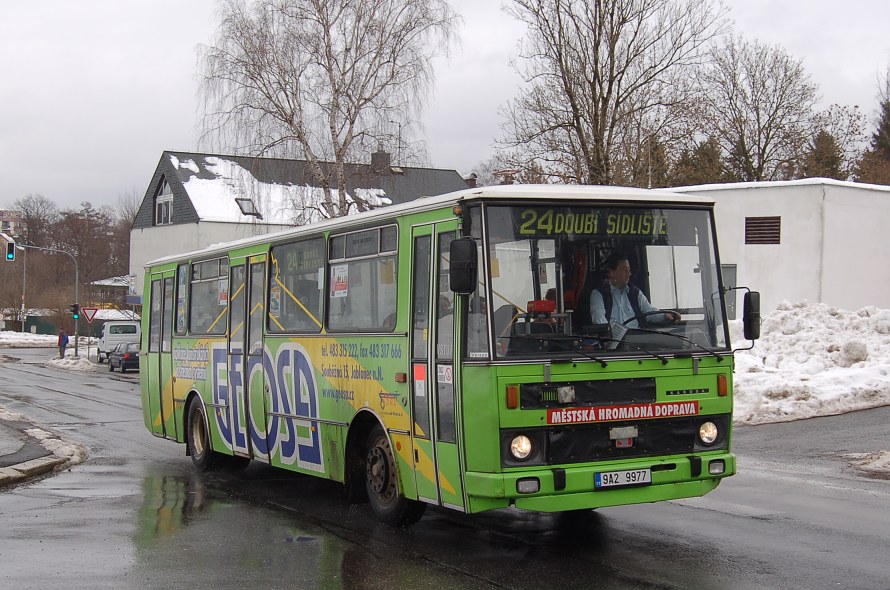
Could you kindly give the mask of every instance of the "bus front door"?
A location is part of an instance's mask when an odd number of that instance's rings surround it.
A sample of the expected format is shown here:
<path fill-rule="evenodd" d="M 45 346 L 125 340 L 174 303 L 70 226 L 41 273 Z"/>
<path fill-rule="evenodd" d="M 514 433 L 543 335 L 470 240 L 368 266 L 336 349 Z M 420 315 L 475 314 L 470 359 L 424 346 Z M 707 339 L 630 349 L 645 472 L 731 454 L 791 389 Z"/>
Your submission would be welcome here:
<path fill-rule="evenodd" d="M 450 243 L 456 235 L 456 222 L 416 227 L 413 231 L 412 292 L 412 412 L 413 416 L 412 435 L 415 466 L 415 481 L 419 498 L 425 501 L 460 510 L 465 509 L 459 448 L 459 407 L 454 385 L 454 343 L 455 329 L 453 296 L 448 283 Z"/>

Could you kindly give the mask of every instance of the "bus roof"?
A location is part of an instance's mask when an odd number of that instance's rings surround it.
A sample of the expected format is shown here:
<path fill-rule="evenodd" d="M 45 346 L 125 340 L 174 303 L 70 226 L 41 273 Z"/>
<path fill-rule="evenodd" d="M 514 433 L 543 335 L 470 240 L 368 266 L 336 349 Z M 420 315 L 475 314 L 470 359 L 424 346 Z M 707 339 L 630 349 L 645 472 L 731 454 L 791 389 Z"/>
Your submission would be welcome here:
<path fill-rule="evenodd" d="M 654 204 L 713 207 L 714 201 L 711 197 L 673 193 L 665 189 L 656 190 L 610 186 L 580 185 L 545 185 L 524 184 L 520 185 L 497 185 L 472 188 L 436 196 L 424 197 L 406 203 L 378 208 L 370 211 L 259 235 L 211 245 L 197 250 L 155 259 L 146 263 L 146 268 L 160 264 L 221 254 L 233 249 L 274 241 L 315 231 L 350 227 L 380 218 L 396 217 L 402 214 L 432 210 L 460 201 L 471 202 L 479 200 L 516 202 L 527 201 L 531 202 L 545 198 L 568 202 L 575 201 L 592 201 L 637 204 L 650 203 Z"/>

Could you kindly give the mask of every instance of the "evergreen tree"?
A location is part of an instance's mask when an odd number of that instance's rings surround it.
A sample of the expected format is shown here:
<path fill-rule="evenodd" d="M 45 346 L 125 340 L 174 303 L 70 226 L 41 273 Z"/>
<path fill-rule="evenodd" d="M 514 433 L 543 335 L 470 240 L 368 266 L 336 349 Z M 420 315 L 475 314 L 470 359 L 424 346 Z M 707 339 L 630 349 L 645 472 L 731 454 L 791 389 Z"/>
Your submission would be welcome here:
<path fill-rule="evenodd" d="M 859 162 L 855 174 L 856 179 L 862 182 L 881 184 L 890 184 L 890 65 L 884 77 L 880 93 L 878 118 L 875 131 L 872 136 L 871 144 Z"/>
<path fill-rule="evenodd" d="M 884 160 L 890 161 L 890 97 L 885 96 L 881 102 L 880 109 L 880 113 L 877 127 L 872 137 L 871 150 L 873 152 Z"/>
<path fill-rule="evenodd" d="M 832 134 L 825 130 L 820 130 L 811 141 L 801 163 L 801 176 L 806 177 L 815 177 L 830 178 L 838 180 L 847 180 L 848 174 L 844 167 L 844 159 L 842 151 L 838 143 Z"/>
<path fill-rule="evenodd" d="M 726 168 L 718 141 L 712 137 L 697 144 L 690 150 L 683 150 L 677 160 L 671 172 L 669 179 L 669 186 L 684 186 L 725 182 L 733 180 L 727 174 Z"/>
<path fill-rule="evenodd" d="M 879 119 L 869 147 L 858 164 L 855 176 L 858 181 L 879 184 L 890 184 L 890 97 L 885 94 L 881 101 Z"/>

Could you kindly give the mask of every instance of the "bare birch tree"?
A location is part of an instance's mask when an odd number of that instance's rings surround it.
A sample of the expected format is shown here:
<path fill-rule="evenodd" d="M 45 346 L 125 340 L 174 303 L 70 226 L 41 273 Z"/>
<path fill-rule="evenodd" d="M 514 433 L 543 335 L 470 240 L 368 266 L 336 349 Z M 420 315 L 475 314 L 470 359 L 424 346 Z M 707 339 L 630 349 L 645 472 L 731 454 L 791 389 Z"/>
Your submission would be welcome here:
<path fill-rule="evenodd" d="M 349 191 L 351 182 L 346 163 L 365 160 L 372 149 L 407 130 L 423 102 L 433 78 L 431 58 L 446 51 L 454 38 L 458 19 L 446 0 L 254 0 L 225 0 L 215 43 L 203 49 L 202 60 L 206 131 L 230 149 L 254 154 L 304 158 L 325 193 L 319 209 L 324 217 L 346 216 L 353 207 L 363 211 L 371 205 Z"/>
<path fill-rule="evenodd" d="M 613 184 L 616 180 L 616 158 L 637 158 L 641 147 L 634 142 L 663 138 L 675 112 L 690 98 L 689 68 L 701 62 L 707 43 L 724 29 L 724 12 L 717 0 L 514 0 L 509 12 L 529 26 L 519 68 L 528 86 L 505 108 L 504 146 L 522 149 L 541 163 L 547 172 L 565 183 Z"/>
<path fill-rule="evenodd" d="M 795 59 L 779 46 L 770 46 L 754 41 L 749 42 L 736 35 L 731 35 L 714 47 L 710 64 L 701 71 L 701 97 L 704 131 L 718 139 L 727 156 L 731 172 L 741 181 L 783 180 L 792 176 L 805 152 L 813 124 L 813 108 L 817 98 L 817 88 L 799 60 Z"/>

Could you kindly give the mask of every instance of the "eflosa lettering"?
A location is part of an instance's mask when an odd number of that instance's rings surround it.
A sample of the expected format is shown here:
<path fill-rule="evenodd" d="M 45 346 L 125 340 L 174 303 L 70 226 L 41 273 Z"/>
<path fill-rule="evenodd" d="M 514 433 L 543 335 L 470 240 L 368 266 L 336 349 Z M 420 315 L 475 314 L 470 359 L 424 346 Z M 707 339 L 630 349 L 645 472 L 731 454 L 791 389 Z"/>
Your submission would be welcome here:
<path fill-rule="evenodd" d="M 547 424 L 564 424 L 659 418 L 697 415 L 699 411 L 698 401 L 689 402 L 656 403 L 650 404 L 634 404 L 588 408 L 571 408 L 549 409 L 547 415 Z"/>

